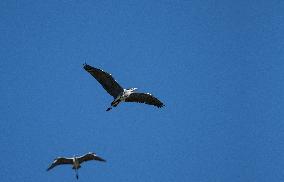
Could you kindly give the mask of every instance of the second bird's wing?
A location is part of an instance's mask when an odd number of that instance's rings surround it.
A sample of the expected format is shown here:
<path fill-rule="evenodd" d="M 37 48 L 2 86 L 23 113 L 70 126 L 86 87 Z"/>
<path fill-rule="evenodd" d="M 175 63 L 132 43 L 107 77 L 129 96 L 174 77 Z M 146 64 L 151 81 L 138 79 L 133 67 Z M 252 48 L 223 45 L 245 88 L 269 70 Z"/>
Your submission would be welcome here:
<path fill-rule="evenodd" d="M 73 164 L 73 159 L 71 158 L 57 157 L 59 158 L 56 158 L 47 170 L 48 171 L 58 165 L 69 164 Z"/>
<path fill-rule="evenodd" d="M 78 158 L 79 163 L 82 163 L 87 161 L 94 160 L 105 162 L 106 162 L 106 160 L 98 156 L 94 153 L 90 153 L 86 154 Z"/>

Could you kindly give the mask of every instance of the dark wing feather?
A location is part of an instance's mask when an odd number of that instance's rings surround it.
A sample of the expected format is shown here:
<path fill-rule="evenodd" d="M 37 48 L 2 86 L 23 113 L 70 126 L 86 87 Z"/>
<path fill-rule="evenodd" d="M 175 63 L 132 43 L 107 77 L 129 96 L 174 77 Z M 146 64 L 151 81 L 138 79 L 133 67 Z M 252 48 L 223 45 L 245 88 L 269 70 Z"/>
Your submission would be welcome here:
<path fill-rule="evenodd" d="M 84 69 L 92 75 L 103 87 L 109 94 L 115 98 L 121 93 L 123 92 L 123 89 L 110 74 L 104 71 L 97 68 L 95 68 L 89 65 L 85 64 L 84 67 Z"/>
<path fill-rule="evenodd" d="M 47 170 L 48 171 L 58 165 L 67 164 L 73 164 L 73 160 L 74 159 L 70 158 L 58 157 L 60 158 L 56 158 Z"/>
<path fill-rule="evenodd" d="M 159 100 L 150 94 L 148 93 L 131 93 L 133 94 L 129 94 L 131 95 L 125 99 L 125 102 L 134 102 L 143 103 L 156 106 L 156 107 L 160 108 L 164 106 L 164 104 Z"/>
<path fill-rule="evenodd" d="M 80 164 L 87 161 L 94 160 L 105 162 L 107 161 L 102 158 L 98 156 L 94 153 L 89 153 L 85 155 L 78 158 L 78 160 Z"/>

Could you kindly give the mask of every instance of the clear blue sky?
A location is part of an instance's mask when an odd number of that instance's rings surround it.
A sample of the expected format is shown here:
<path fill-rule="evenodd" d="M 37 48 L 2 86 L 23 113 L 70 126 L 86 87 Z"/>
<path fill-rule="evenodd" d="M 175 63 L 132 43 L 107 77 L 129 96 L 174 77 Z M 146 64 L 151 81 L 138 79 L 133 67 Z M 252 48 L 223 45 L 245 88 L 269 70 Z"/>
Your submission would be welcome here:
<path fill-rule="evenodd" d="M 0 167 L 0 182 L 76 181 L 74 173 L 69 165 L 58 167 L 49 172 L 44 171 L 55 157 L 78 155 L 93 151 L 107 160 L 107 163 L 91 162 L 85 164 L 79 171 L 80 181 L 113 182 L 174 182 L 241 182 L 245 181 L 272 182 L 284 181 L 284 36 L 284 2 L 279 0 L 216 1 L 212 0 L 172 1 L 117 1 L 69 0 L 31 1 L 0 0 L 0 123 Z M 143 104 L 124 103 L 109 112 L 105 112 L 112 99 L 92 77 L 81 68 L 85 61 L 91 65 L 108 71 L 126 88 L 135 87 L 144 92 L 149 92 L 161 99 L 167 105 L 162 110 Z"/>

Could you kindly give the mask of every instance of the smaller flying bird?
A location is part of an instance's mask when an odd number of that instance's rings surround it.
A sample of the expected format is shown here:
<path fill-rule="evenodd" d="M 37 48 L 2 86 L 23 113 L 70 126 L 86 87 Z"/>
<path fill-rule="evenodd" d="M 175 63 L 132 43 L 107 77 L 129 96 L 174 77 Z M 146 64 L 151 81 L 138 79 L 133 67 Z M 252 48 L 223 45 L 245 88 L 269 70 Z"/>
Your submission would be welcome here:
<path fill-rule="evenodd" d="M 112 109 L 112 107 L 116 107 L 120 102 L 131 102 L 144 103 L 146 104 L 155 106 L 159 108 L 165 106 L 161 101 L 149 93 L 138 93 L 134 91 L 138 89 L 136 88 L 124 89 L 118 83 L 112 76 L 112 75 L 100 69 L 96 68 L 93 67 L 85 63 L 84 65 L 84 69 L 92 75 L 103 87 L 114 99 L 110 107 L 105 111 L 108 111 Z"/>
<path fill-rule="evenodd" d="M 73 165 L 72 169 L 74 169 L 76 174 L 76 178 L 78 179 L 79 178 L 78 173 L 78 169 L 82 167 L 81 166 L 80 164 L 87 161 L 94 160 L 105 162 L 107 161 L 98 156 L 94 153 L 92 152 L 90 152 L 82 156 L 78 157 L 74 156 L 71 158 L 59 157 L 55 159 L 54 160 L 52 164 L 48 167 L 47 171 L 48 171 L 56 166 L 65 164 L 69 164 Z"/>

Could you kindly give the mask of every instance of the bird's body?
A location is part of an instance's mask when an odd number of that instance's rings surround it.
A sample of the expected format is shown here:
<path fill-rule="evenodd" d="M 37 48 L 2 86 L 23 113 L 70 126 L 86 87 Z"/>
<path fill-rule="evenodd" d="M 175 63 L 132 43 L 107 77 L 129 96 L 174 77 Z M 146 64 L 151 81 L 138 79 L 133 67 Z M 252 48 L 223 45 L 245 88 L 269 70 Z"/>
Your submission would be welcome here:
<path fill-rule="evenodd" d="M 134 91 L 138 88 L 132 88 L 130 89 L 124 89 L 124 91 L 116 97 L 112 103 L 111 102 L 111 106 L 115 107 L 121 102 L 125 102 L 126 99 L 133 93 L 134 93 Z M 107 108 L 110 109 L 112 108 Z"/>
<path fill-rule="evenodd" d="M 149 105 L 153 105 L 159 108 L 164 106 L 164 104 L 156 98 L 150 94 L 148 93 L 138 93 L 134 91 L 138 89 L 136 88 L 125 89 L 121 87 L 115 79 L 108 73 L 100 69 L 92 67 L 92 66 L 85 64 L 84 69 L 92 75 L 103 87 L 114 99 L 110 106 L 106 111 L 108 111 L 112 109 L 112 107 L 116 107 L 120 102 L 135 102 L 149 104 Z"/>
<path fill-rule="evenodd" d="M 73 165 L 72 169 L 77 169 L 81 168 L 81 166 L 77 157 L 74 156 L 73 159 Z"/>
<path fill-rule="evenodd" d="M 56 158 L 53 162 L 49 167 L 47 170 L 48 171 L 55 167 L 56 166 L 65 164 L 69 164 L 72 165 L 72 169 L 74 169 L 76 173 L 76 177 L 78 180 L 78 169 L 81 168 L 81 163 L 92 160 L 95 160 L 104 162 L 107 161 L 103 159 L 95 154 L 96 153 L 89 153 L 79 157 L 74 156 L 71 158 L 60 157 Z"/>

